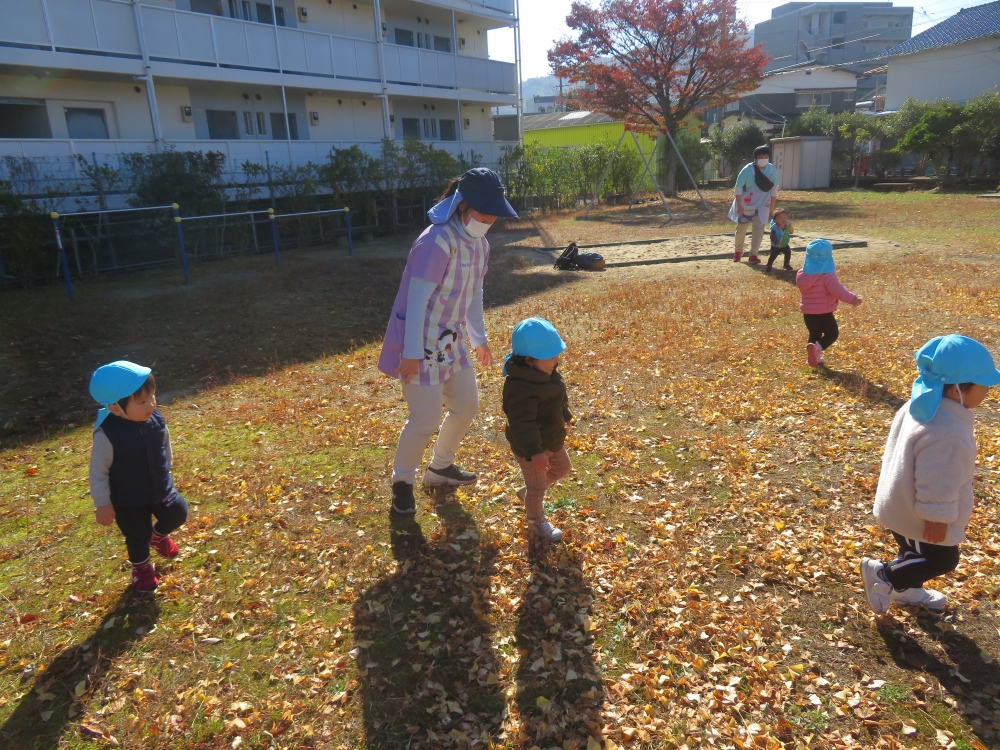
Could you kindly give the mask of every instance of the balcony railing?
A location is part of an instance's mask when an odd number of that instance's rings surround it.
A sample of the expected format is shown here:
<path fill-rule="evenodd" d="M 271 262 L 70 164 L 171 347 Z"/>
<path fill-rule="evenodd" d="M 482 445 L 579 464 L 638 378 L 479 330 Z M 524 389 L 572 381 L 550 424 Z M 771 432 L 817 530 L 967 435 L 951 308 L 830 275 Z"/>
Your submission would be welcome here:
<path fill-rule="evenodd" d="M 186 63 L 372 81 L 380 81 L 377 43 L 373 41 L 331 35 L 143 4 L 140 11 L 148 56 L 155 61 Z M 48 0 L 49 14 L 40 0 L 27 0 L 0 25 L 0 42 L 48 49 L 139 57 L 141 53 L 130 3 L 119 0 Z M 389 82 L 421 86 L 463 89 L 516 94 L 516 70 L 514 64 L 386 44 L 386 78 Z M 503 4 L 504 0 L 482 0 L 490 4 Z"/>
<path fill-rule="evenodd" d="M 40 172 L 57 181 L 71 181 L 80 177 L 76 158 L 78 154 L 118 167 L 120 163 L 119 158 L 125 154 L 150 152 L 156 147 L 153 141 L 137 140 L 0 139 L 0 157 L 29 158 L 38 161 Z M 208 152 L 221 152 L 226 156 L 228 171 L 235 172 L 246 161 L 296 166 L 310 162 L 318 164 L 325 162 L 332 148 L 348 148 L 355 145 L 371 155 L 377 156 L 381 147 L 380 142 L 329 141 L 195 140 L 189 141 L 168 141 L 165 146 L 181 151 Z M 455 156 L 461 153 L 468 155 L 470 150 L 481 156 L 483 165 L 495 166 L 501 154 L 500 147 L 517 144 L 499 141 L 433 141 L 432 145 Z"/>

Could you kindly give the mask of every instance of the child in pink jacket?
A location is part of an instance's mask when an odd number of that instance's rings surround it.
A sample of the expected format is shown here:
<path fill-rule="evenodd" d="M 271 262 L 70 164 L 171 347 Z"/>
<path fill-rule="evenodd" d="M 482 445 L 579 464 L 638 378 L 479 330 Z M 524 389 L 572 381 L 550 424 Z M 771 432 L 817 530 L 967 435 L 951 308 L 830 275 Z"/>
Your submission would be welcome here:
<path fill-rule="evenodd" d="M 807 362 L 812 368 L 825 363 L 822 352 L 833 344 L 839 336 L 839 330 L 834 314 L 841 300 L 855 306 L 862 304 L 861 297 L 847 290 L 838 280 L 832 255 L 833 245 L 826 239 L 817 239 L 807 243 L 804 267 L 797 272 L 796 282 L 801 294 L 800 308 L 809 334 L 807 349 Z"/>

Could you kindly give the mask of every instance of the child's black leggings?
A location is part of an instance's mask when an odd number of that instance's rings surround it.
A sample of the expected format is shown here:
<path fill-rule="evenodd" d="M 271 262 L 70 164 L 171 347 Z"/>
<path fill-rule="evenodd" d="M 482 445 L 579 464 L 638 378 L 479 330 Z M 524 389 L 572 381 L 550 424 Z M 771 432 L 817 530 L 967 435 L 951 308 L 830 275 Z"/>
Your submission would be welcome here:
<path fill-rule="evenodd" d="M 891 532 L 899 547 L 898 557 L 887 564 L 884 574 L 889 583 L 897 590 L 920 587 L 927 581 L 955 570 L 960 558 L 959 546 L 943 546 L 906 538 L 895 532 Z"/>
<path fill-rule="evenodd" d="M 138 564 L 147 561 L 150 555 L 150 542 L 154 531 L 163 535 L 168 535 L 184 524 L 188 515 L 187 504 L 179 493 L 174 492 L 165 500 L 148 505 L 115 505 L 115 520 L 125 539 L 130 562 Z"/>
<path fill-rule="evenodd" d="M 767 267 L 771 267 L 778 256 L 783 253 L 784 255 L 784 266 L 790 266 L 791 252 L 790 247 L 781 248 L 771 246 L 769 258 L 767 263 Z"/>
<path fill-rule="evenodd" d="M 803 318 L 809 334 L 808 343 L 817 343 L 824 350 L 830 347 L 839 337 L 839 330 L 833 312 L 821 314 L 804 314 Z"/>

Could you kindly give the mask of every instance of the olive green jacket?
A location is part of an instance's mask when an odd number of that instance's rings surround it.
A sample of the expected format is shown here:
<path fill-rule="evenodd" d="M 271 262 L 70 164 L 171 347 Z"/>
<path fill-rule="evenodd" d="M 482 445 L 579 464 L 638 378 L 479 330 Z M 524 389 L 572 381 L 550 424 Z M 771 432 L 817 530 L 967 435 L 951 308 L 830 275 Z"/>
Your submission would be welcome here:
<path fill-rule="evenodd" d="M 573 418 L 568 406 L 566 386 L 557 369 L 550 376 L 529 366 L 522 357 L 512 357 L 506 364 L 507 376 L 505 380 L 502 399 L 503 409 L 507 419 L 506 436 L 513 453 L 517 456 L 528 459 L 545 451 L 555 452 L 562 449 L 566 435 L 566 425 Z"/>

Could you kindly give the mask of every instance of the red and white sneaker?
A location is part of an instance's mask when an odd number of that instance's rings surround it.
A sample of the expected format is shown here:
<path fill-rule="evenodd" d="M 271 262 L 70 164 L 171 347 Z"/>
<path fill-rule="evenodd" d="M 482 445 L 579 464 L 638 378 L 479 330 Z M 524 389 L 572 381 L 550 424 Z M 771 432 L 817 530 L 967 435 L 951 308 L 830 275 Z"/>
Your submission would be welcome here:
<path fill-rule="evenodd" d="M 733 257 L 733 261 L 738 263 L 741 261 L 742 253 L 737 251 L 738 252 L 735 252 Z"/>
<path fill-rule="evenodd" d="M 809 343 L 807 346 L 807 362 L 810 367 L 817 367 L 820 362 L 820 349 L 818 344 L 814 343 Z"/>
<path fill-rule="evenodd" d="M 144 563 L 136 564 L 132 563 L 132 574 L 131 581 L 138 593 L 147 593 L 155 590 L 159 584 L 159 579 L 157 578 L 153 564 L 148 559 Z"/>
<path fill-rule="evenodd" d="M 179 548 L 168 535 L 161 536 L 154 533 L 149 546 L 162 556 L 168 559 L 174 559 L 179 553 Z"/>
<path fill-rule="evenodd" d="M 751 255 L 748 259 L 748 263 L 751 264 L 756 265 L 761 263 L 761 261 L 757 255 Z"/>

